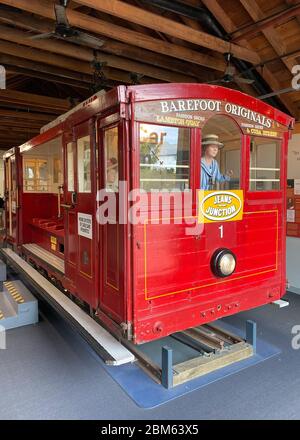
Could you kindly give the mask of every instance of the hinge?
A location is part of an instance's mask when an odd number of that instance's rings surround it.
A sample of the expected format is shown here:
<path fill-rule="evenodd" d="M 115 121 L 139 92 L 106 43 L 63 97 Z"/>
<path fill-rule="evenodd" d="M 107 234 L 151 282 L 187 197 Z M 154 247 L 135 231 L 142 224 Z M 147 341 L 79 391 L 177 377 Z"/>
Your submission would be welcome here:
<path fill-rule="evenodd" d="M 125 337 L 125 335 L 128 340 L 132 340 L 132 324 L 131 322 L 127 323 L 123 322 L 122 324 L 121 322 L 121 326 L 124 338 Z"/>

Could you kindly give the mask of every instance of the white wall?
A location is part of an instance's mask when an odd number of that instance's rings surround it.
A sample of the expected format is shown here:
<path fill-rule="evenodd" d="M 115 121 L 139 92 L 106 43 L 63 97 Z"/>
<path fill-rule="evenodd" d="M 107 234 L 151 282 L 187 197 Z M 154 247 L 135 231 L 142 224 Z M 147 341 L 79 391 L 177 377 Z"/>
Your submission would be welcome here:
<path fill-rule="evenodd" d="M 300 238 L 291 237 L 287 237 L 287 278 L 290 286 L 289 290 L 300 294 Z M 294 134 L 289 144 L 288 159 L 288 179 L 300 179 L 300 134 Z"/>
<path fill-rule="evenodd" d="M 288 161 L 288 179 L 300 179 L 300 134 L 294 134 L 289 144 Z"/>

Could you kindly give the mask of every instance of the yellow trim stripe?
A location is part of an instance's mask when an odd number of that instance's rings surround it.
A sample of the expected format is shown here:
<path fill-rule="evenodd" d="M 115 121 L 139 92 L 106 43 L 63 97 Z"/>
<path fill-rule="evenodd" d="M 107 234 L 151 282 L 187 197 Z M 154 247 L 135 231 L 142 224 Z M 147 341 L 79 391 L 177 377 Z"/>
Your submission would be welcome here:
<path fill-rule="evenodd" d="M 147 286 L 147 240 L 146 227 L 148 223 L 147 218 L 144 223 L 144 267 L 145 275 L 144 273 L 145 285 L 145 300 L 151 300 L 164 297 L 186 292 L 199 290 L 203 288 L 208 287 L 215 285 L 219 285 L 223 284 L 237 280 L 249 278 L 255 276 L 262 275 L 267 273 L 276 272 L 278 269 L 278 261 L 279 239 L 279 233 L 278 229 L 279 225 L 279 215 L 278 210 L 271 210 L 267 211 L 244 212 L 244 215 L 258 214 L 271 213 L 276 213 L 277 226 L 276 229 L 276 238 L 275 257 L 276 259 L 275 268 L 270 269 L 263 271 L 234 278 L 226 279 L 221 281 L 181 290 L 160 295 L 148 297 Z M 156 219 L 159 220 L 170 220 L 183 219 L 182 217 L 163 219 Z M 184 219 L 192 218 L 198 218 L 195 216 L 191 217 L 187 217 Z"/>

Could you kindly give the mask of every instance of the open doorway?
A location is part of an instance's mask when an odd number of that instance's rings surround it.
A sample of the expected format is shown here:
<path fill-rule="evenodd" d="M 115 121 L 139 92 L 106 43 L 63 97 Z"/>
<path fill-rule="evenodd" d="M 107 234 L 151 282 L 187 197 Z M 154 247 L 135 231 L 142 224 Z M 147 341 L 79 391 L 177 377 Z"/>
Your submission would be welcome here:
<path fill-rule="evenodd" d="M 61 208 L 63 188 L 63 167 L 62 138 L 58 137 L 52 140 L 38 146 L 22 152 L 22 169 L 23 173 L 22 196 L 22 208 L 23 244 L 33 243 L 55 254 L 63 256 L 64 252 L 64 226 L 63 211 Z"/>

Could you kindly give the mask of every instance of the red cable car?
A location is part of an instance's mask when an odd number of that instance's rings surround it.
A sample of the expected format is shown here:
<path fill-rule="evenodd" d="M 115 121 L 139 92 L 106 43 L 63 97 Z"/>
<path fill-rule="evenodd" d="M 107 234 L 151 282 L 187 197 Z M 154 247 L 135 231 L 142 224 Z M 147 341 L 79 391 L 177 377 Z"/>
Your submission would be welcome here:
<path fill-rule="evenodd" d="M 41 134 L 5 155 L 7 208 L 6 212 L 7 242 L 22 256 L 73 298 L 88 306 L 91 314 L 114 333 L 138 344 L 155 339 L 280 299 L 286 292 L 285 249 L 286 183 L 287 147 L 294 119 L 269 105 L 237 91 L 215 86 L 195 84 L 162 84 L 126 87 L 120 86 L 106 93 L 100 92 L 41 130 Z"/>

